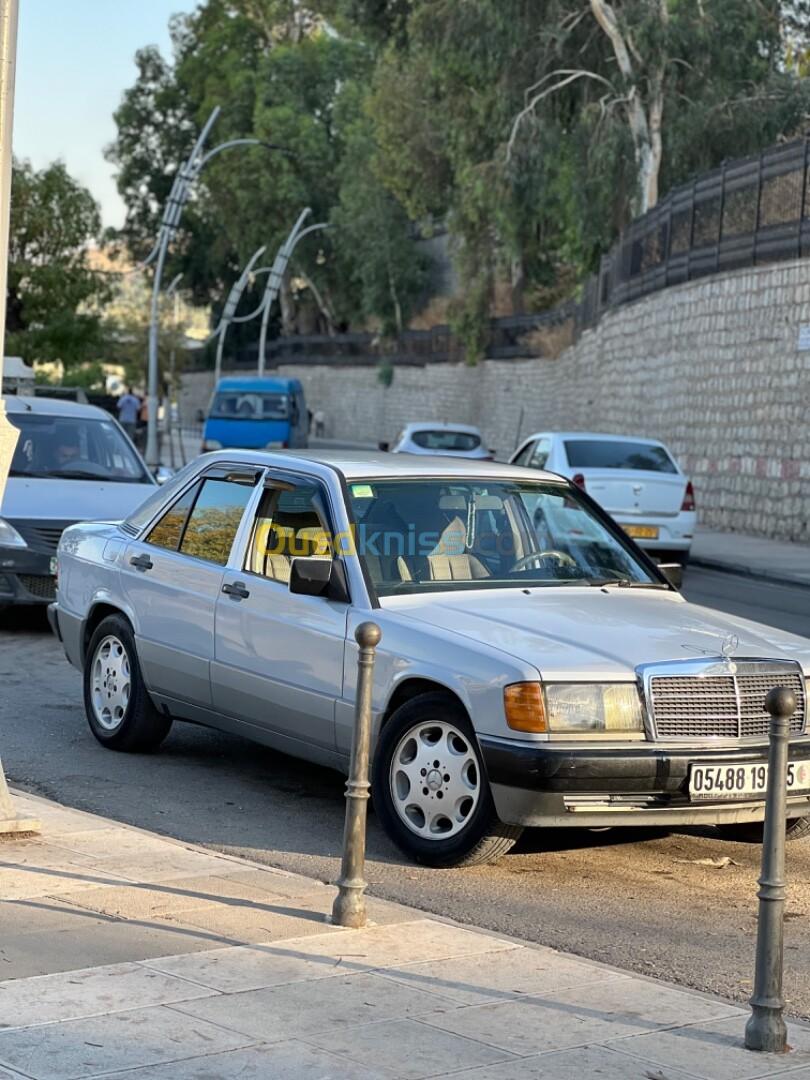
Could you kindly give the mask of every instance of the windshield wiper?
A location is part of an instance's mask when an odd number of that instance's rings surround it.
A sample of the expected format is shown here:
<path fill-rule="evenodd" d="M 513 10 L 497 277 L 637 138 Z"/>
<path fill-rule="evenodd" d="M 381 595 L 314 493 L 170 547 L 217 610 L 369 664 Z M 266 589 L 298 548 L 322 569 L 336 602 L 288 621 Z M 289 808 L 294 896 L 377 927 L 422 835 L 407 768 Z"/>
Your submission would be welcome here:
<path fill-rule="evenodd" d="M 591 587 L 599 587 L 612 586 L 620 588 L 640 589 L 640 588 L 664 590 L 668 590 L 670 586 L 664 583 L 656 582 L 641 582 L 635 581 L 625 578 L 620 579 L 614 578 L 608 579 L 589 579 L 584 583 Z"/>

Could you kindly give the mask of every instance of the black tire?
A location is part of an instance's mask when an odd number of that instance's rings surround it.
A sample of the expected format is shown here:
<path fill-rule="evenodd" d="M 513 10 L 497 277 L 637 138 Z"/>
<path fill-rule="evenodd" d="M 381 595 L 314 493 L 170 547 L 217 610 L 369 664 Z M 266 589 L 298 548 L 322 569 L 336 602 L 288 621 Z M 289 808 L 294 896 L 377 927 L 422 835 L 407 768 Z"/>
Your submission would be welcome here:
<path fill-rule="evenodd" d="M 170 731 L 172 720 L 159 713 L 148 694 L 141 674 L 131 625 L 125 617 L 112 614 L 101 621 L 92 636 L 85 656 L 83 678 L 85 711 L 91 731 L 98 741 L 107 748 L 124 752 L 152 752 L 158 749 Z M 94 669 L 97 661 L 104 662 L 97 653 L 103 642 L 115 639 L 122 646 L 128 664 L 129 694 L 121 717 L 110 716 L 105 724 L 99 719 L 94 702 Z"/>
<path fill-rule="evenodd" d="M 372 773 L 372 792 L 375 811 L 386 833 L 402 852 L 417 862 L 436 868 L 446 868 L 478 865 L 494 861 L 509 851 L 523 832 L 522 827 L 503 823 L 496 813 L 477 740 L 465 711 L 451 696 L 440 692 L 418 695 L 398 708 L 383 727 L 377 745 Z M 445 839 L 429 839 L 419 836 L 406 825 L 396 808 L 391 788 L 391 768 L 394 755 L 400 742 L 412 727 L 442 723 L 452 724 L 469 744 L 477 762 L 478 802 L 460 831 Z"/>
<path fill-rule="evenodd" d="M 750 823 L 722 824 L 717 826 L 721 836 L 725 839 L 744 843 L 761 844 L 763 840 L 764 822 L 751 822 Z M 786 820 L 786 840 L 790 842 L 800 840 L 810 835 L 810 816 Z"/>

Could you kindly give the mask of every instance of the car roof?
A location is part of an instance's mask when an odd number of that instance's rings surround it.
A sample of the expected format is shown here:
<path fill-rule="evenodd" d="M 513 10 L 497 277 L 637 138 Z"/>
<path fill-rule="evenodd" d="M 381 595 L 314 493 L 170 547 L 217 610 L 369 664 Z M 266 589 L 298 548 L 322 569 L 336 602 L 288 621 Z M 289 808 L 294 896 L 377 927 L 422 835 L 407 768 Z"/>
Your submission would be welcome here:
<path fill-rule="evenodd" d="M 443 431 L 465 433 L 479 435 L 481 434 L 480 429 L 474 426 L 448 422 L 432 421 L 426 421 L 422 422 L 410 422 L 404 429 L 404 434 L 410 434 L 416 432 L 425 430 L 430 431 Z"/>
<path fill-rule="evenodd" d="M 605 440 L 615 442 L 629 442 L 660 446 L 664 445 L 660 440 L 639 436 L 600 432 L 578 431 L 552 431 L 547 430 L 534 433 L 525 437 L 521 441 L 521 446 L 530 440 L 542 437 L 560 438 L 564 440 L 574 439 Z"/>
<path fill-rule="evenodd" d="M 212 464 L 219 462 L 231 464 L 243 463 L 253 465 L 282 468 L 304 463 L 328 468 L 339 473 L 347 480 L 399 478 L 444 478 L 473 479 L 477 477 L 510 479 L 562 481 L 559 476 L 540 470 L 528 470 L 519 466 L 467 458 L 432 455 L 391 454 L 379 451 L 348 450 L 317 450 L 311 449 L 279 452 L 236 450 L 224 450 L 205 455 L 197 461 Z"/>
<path fill-rule="evenodd" d="M 8 415 L 22 415 L 26 414 L 60 416 L 64 417 L 111 420 L 111 414 L 98 407 L 59 398 L 39 397 L 20 395 L 4 395 L 3 399 Z"/>
<path fill-rule="evenodd" d="M 298 380 L 289 378 L 267 378 L 254 376 L 245 378 L 231 377 L 220 380 L 216 390 L 268 391 L 283 391 L 298 385 Z"/>

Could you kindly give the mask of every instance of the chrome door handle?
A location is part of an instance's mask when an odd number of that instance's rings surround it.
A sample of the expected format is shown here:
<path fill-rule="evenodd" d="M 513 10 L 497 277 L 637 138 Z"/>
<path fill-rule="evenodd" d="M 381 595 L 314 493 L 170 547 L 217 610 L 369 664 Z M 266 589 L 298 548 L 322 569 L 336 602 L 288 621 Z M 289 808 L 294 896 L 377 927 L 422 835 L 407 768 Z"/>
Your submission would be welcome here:
<path fill-rule="evenodd" d="M 222 592 L 237 600 L 249 598 L 250 593 L 243 583 L 239 582 L 231 584 L 226 584 L 222 586 Z"/>

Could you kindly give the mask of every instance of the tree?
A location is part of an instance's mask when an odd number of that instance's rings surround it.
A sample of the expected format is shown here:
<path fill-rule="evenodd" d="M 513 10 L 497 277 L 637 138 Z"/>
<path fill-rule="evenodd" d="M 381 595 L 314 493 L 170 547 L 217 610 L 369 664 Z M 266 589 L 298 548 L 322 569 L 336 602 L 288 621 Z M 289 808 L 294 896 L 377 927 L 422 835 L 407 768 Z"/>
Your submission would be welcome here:
<path fill-rule="evenodd" d="M 28 362 L 61 360 L 66 367 L 97 358 L 101 348 L 100 323 L 92 308 L 106 296 L 107 285 L 103 277 L 88 266 L 87 245 L 99 236 L 101 227 L 99 210 L 91 195 L 69 175 L 63 163 L 57 162 L 38 172 L 27 162 L 15 162 L 13 172 L 10 245 L 7 302 L 7 352 L 22 356 Z"/>
<path fill-rule="evenodd" d="M 567 283 L 595 269 L 602 254 L 632 217 L 654 205 L 662 191 L 731 157 L 751 152 L 801 130 L 810 105 L 810 90 L 789 62 L 785 31 L 789 21 L 791 55 L 801 57 L 808 26 L 805 0 L 786 6 L 774 0 L 540 0 L 530 4 L 516 0 L 413 0 L 405 32 L 379 54 L 372 107 L 380 149 L 380 176 L 413 217 L 429 214 L 445 219 L 451 231 L 464 294 L 455 319 L 474 355 L 480 342 L 482 322 L 493 310 L 497 282 L 510 281 L 516 308 L 525 295 L 555 300 Z"/>
<path fill-rule="evenodd" d="M 139 54 L 139 76 L 116 115 L 119 134 L 108 155 L 119 166 L 118 183 L 128 208 L 125 238 L 134 254 L 146 253 L 157 231 L 157 210 L 168 193 L 177 165 L 215 104 L 224 106 L 213 136 L 218 141 L 250 135 L 286 149 L 285 155 L 260 148 L 240 148 L 214 159 L 203 174 L 174 246 L 170 273 L 182 271 L 198 302 L 212 302 L 215 319 L 224 296 L 254 250 L 264 243 L 272 256 L 305 206 L 313 208 L 313 221 L 339 221 L 343 233 L 320 234 L 304 241 L 296 252 L 293 268 L 297 291 L 288 277 L 281 294 L 282 327 L 288 333 L 314 316 L 322 328 L 374 318 L 391 323 L 390 289 L 367 288 L 361 294 L 347 284 L 369 275 L 355 241 L 363 230 L 347 222 L 346 205 L 366 211 L 361 198 L 350 196 L 351 179 L 343 165 L 350 131 L 359 115 L 373 68 L 373 54 L 360 39 L 336 35 L 318 11 L 309 10 L 293 0 L 208 0 L 195 12 L 173 22 L 174 63 L 170 65 L 151 52 Z M 402 227 L 403 211 L 399 208 L 395 234 L 399 266 L 417 262 L 413 237 Z M 374 202 L 390 226 L 396 216 L 396 200 L 378 184 Z M 418 281 L 409 271 L 397 285 L 403 310 L 411 301 L 407 293 Z M 257 333 L 255 327 L 233 328 L 232 347 Z M 351 152 L 356 168 L 366 168 L 355 147 Z M 259 299 L 255 293 L 245 295 L 245 311 Z"/>

